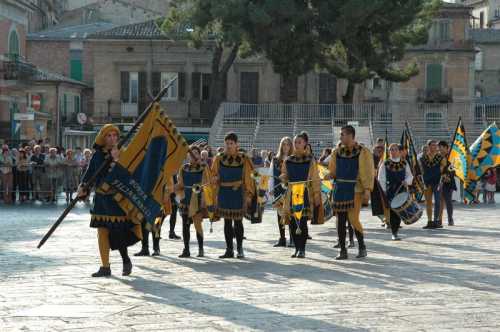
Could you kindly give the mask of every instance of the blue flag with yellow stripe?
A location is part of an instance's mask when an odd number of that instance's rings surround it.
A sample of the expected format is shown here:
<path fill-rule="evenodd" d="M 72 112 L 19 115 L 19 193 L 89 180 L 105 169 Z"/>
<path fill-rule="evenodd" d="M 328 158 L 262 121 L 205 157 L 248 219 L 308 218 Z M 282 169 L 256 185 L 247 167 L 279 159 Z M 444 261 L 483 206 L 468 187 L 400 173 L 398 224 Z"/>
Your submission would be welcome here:
<path fill-rule="evenodd" d="M 469 149 L 466 138 L 465 129 L 463 123 L 460 118 L 453 139 L 448 159 L 455 171 L 455 175 L 462 181 L 462 183 L 466 184 L 468 180 L 468 174 L 471 158 Z"/>
<path fill-rule="evenodd" d="M 129 219 L 137 223 L 145 221 L 152 226 L 156 218 L 160 213 L 166 192 L 167 183 L 178 170 L 187 155 L 188 147 L 186 142 L 166 115 L 162 112 L 160 105 L 156 103 L 129 144 L 120 151 L 119 159 L 105 178 L 104 184 L 113 188 L 116 192 L 114 199 L 125 213 Z"/>

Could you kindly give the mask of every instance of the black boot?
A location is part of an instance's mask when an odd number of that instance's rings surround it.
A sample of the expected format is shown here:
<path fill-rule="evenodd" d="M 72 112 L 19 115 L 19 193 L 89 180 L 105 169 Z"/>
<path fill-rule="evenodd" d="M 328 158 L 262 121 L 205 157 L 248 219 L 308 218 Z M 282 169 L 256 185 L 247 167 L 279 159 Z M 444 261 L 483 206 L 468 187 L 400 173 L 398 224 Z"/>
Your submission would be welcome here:
<path fill-rule="evenodd" d="M 272 247 L 286 247 L 286 238 L 280 238 L 279 241 Z"/>
<path fill-rule="evenodd" d="M 181 255 L 179 255 L 179 258 L 185 258 L 190 257 L 190 250 L 186 248 L 185 247 Z"/>
<path fill-rule="evenodd" d="M 94 277 L 106 277 L 111 276 L 111 271 L 110 267 L 100 267 L 98 271 L 97 272 L 92 274 L 91 276 Z"/>
<path fill-rule="evenodd" d="M 226 251 L 224 255 L 220 256 L 218 257 L 222 259 L 229 258 L 234 258 L 234 254 L 233 250 L 226 249 Z"/>
<path fill-rule="evenodd" d="M 178 240 L 182 238 L 180 237 L 179 236 L 174 233 L 176 232 L 170 232 L 169 235 L 169 239 L 173 239 Z"/>
<path fill-rule="evenodd" d="M 241 247 L 237 249 L 237 257 L 238 259 L 242 259 L 245 258 L 243 247 Z"/>
<path fill-rule="evenodd" d="M 122 276 L 129 276 L 131 274 L 132 270 L 132 264 L 130 260 L 129 262 L 127 262 L 123 263 L 123 269 Z"/>
<path fill-rule="evenodd" d="M 140 251 L 134 254 L 134 256 L 149 256 L 150 254 L 149 249 L 143 247 Z"/>
<path fill-rule="evenodd" d="M 367 252 L 366 248 L 360 248 L 359 251 L 358 256 L 357 254 L 356 258 L 362 258 L 367 257 Z"/>
<path fill-rule="evenodd" d="M 297 258 L 305 258 L 305 252 L 306 251 L 302 250 L 298 252 Z"/>
<path fill-rule="evenodd" d="M 430 229 L 434 228 L 433 225 L 433 221 L 430 220 L 428 221 L 426 226 L 422 227 L 424 229 Z"/>
<path fill-rule="evenodd" d="M 337 249 L 340 248 L 340 244 L 338 241 L 333 247 L 333 248 Z"/>
<path fill-rule="evenodd" d="M 355 248 L 355 244 L 354 240 L 349 240 L 348 248 Z"/>
<path fill-rule="evenodd" d="M 197 233 L 197 238 L 199 249 L 197 257 L 204 257 L 204 253 L 203 240 L 203 235 L 201 235 Z"/>
<path fill-rule="evenodd" d="M 204 257 L 204 248 L 202 247 L 200 247 L 198 253 L 197 257 Z"/>
<path fill-rule="evenodd" d="M 434 228 L 437 229 L 443 228 L 442 221 L 440 220 L 438 221 L 436 221 L 434 225 Z"/>
<path fill-rule="evenodd" d="M 335 259 L 338 260 L 344 260 L 348 259 L 348 256 L 347 249 L 343 248 L 345 249 L 341 249 L 338 255 L 337 255 Z"/>
<path fill-rule="evenodd" d="M 299 251 L 297 249 L 295 252 L 291 257 L 292 258 L 296 258 L 298 255 Z"/>

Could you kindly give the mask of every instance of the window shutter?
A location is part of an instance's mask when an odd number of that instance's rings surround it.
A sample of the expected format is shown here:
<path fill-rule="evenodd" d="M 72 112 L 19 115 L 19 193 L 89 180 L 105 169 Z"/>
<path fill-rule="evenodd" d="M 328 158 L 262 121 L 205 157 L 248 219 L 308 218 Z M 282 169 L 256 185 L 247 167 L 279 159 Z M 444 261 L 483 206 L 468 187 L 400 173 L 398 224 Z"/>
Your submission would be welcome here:
<path fill-rule="evenodd" d="M 192 88 L 193 96 L 192 94 L 193 99 L 200 99 L 200 87 L 201 77 L 201 73 L 197 72 L 193 72 L 192 75 Z"/>
<path fill-rule="evenodd" d="M 185 88 L 186 80 L 185 73 L 183 72 L 179 72 L 178 75 L 178 99 L 181 100 L 185 100 Z"/>
<path fill-rule="evenodd" d="M 159 93 L 162 87 L 161 84 L 161 72 L 152 72 L 152 94 L 155 96 Z"/>
<path fill-rule="evenodd" d="M 429 90 L 434 90 L 441 89 L 442 87 L 442 65 L 440 64 L 428 64 L 427 67 L 426 88 Z"/>
<path fill-rule="evenodd" d="M 146 72 L 140 72 L 138 73 L 139 95 L 139 100 L 138 105 L 139 109 L 138 111 L 140 115 L 143 111 L 144 111 L 147 106 L 148 101 L 147 98 L 147 77 Z"/>
<path fill-rule="evenodd" d="M 129 101 L 129 72 L 121 72 L 121 101 L 126 103 L 127 102 Z"/>

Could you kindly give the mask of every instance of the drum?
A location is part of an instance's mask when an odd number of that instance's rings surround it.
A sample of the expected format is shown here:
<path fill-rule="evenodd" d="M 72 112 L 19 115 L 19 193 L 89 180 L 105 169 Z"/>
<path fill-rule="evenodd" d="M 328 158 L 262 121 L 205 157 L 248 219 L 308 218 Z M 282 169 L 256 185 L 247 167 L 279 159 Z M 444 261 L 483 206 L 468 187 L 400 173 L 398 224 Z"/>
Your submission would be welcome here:
<path fill-rule="evenodd" d="M 390 204 L 391 208 L 401 219 L 405 224 L 410 225 L 418 221 L 421 217 L 423 213 L 422 209 L 411 197 L 407 192 L 404 192 L 399 194 L 394 197 Z"/>

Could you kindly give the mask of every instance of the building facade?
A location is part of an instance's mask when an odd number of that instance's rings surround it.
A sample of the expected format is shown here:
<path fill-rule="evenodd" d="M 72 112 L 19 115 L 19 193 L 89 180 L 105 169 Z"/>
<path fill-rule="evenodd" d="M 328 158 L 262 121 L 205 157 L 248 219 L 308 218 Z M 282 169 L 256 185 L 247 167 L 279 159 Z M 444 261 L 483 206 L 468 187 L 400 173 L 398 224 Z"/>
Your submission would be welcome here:
<path fill-rule="evenodd" d="M 472 7 L 472 11 L 471 24 L 474 29 L 500 28 L 500 0 L 458 0 L 455 2 L 468 6 Z"/>

